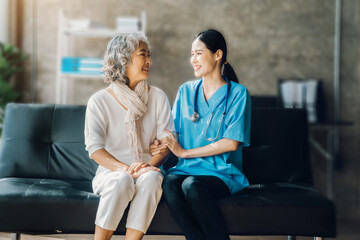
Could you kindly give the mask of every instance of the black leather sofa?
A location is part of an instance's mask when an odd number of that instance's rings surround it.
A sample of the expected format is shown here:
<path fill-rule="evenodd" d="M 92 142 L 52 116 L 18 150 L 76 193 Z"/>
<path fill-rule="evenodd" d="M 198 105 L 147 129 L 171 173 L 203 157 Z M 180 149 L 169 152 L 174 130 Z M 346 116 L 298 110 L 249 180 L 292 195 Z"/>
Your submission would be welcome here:
<path fill-rule="evenodd" d="M 84 122 L 85 106 L 70 106 L 35 104 L 9 104 L 6 109 L 4 127 L 0 152 L 0 232 L 12 232 L 14 238 L 18 238 L 20 233 L 91 233 L 94 229 L 94 219 L 100 197 L 92 193 L 91 182 L 97 166 L 95 162 L 89 158 L 84 145 Z M 252 122 L 251 147 L 244 149 L 244 171 L 252 185 L 237 195 L 220 201 L 231 235 L 287 235 L 292 240 L 297 236 L 310 236 L 322 238 L 336 236 L 335 209 L 333 203 L 313 188 L 308 146 L 308 132 L 305 110 L 270 109 L 252 109 Z M 147 234 L 182 235 L 181 231 L 170 214 L 166 204 L 162 199 Z M 123 233 L 125 229 L 124 217 L 116 232 Z M 173 164 L 176 160 L 173 156 L 165 163 L 165 168 Z"/>

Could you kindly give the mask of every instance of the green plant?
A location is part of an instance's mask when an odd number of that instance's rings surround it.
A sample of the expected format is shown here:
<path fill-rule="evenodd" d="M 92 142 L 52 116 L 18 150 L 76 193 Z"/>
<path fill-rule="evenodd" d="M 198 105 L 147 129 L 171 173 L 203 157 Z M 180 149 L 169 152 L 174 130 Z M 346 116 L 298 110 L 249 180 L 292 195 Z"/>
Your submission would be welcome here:
<path fill-rule="evenodd" d="M 0 77 L 8 83 L 10 79 L 14 73 L 19 72 L 23 70 L 22 65 L 22 64 L 26 58 L 26 56 L 22 53 L 21 53 L 19 49 L 9 43 L 1 43 L 0 41 Z"/>
<path fill-rule="evenodd" d="M 10 80 L 13 75 L 14 74 L 23 70 L 22 63 L 25 61 L 26 57 L 23 53 L 20 52 L 18 48 L 8 43 L 0 43 L 0 137 L 2 132 L 2 126 L 4 115 L 4 109 L 7 103 L 14 101 L 21 95 L 14 91 L 10 83 Z"/>
<path fill-rule="evenodd" d="M 12 86 L 7 82 L 0 76 L 0 108 L 5 108 L 5 107 L 7 103 L 15 101 L 19 96 L 19 94 L 14 91 Z"/>

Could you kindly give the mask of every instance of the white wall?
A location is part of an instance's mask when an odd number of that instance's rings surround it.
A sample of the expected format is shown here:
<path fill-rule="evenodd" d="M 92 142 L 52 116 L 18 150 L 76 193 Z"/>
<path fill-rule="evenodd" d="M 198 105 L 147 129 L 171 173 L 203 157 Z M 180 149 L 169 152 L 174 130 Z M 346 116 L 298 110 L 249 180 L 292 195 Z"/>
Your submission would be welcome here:
<path fill-rule="evenodd" d="M 9 38 L 8 28 L 9 14 L 9 4 L 8 0 L 0 0 L 0 42 L 8 42 Z"/>

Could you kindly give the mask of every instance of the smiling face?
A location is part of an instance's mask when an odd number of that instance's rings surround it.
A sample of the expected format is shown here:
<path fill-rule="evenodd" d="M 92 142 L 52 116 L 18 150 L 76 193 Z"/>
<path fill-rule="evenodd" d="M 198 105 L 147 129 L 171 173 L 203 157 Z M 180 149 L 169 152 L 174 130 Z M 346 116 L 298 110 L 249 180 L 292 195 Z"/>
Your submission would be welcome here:
<path fill-rule="evenodd" d="M 150 56 L 150 52 L 147 45 L 143 42 L 140 42 L 139 46 L 135 50 L 132 54 L 131 57 L 131 64 L 129 64 L 126 68 L 126 74 L 130 81 L 129 86 L 130 88 L 134 88 L 137 84 L 139 82 L 143 80 L 147 79 L 151 63 Z"/>
<path fill-rule="evenodd" d="M 211 52 L 202 41 L 198 38 L 193 41 L 192 45 L 190 62 L 193 67 L 195 74 L 196 77 L 205 77 L 212 74 L 219 69 L 222 53 L 218 52 L 222 50 L 219 50 L 214 53 Z"/>

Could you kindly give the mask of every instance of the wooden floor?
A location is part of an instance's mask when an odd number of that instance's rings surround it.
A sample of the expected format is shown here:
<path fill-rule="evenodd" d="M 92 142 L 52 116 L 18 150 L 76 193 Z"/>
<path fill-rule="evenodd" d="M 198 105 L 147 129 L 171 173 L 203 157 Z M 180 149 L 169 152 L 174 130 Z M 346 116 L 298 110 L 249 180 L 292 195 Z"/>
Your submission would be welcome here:
<path fill-rule="evenodd" d="M 331 240 L 360 240 L 360 220 L 358 221 L 342 221 L 338 222 L 337 226 L 337 230 L 338 234 L 336 238 Z M 93 234 L 64 234 L 42 235 L 33 235 L 21 234 L 21 240 L 84 240 L 93 240 Z M 287 240 L 287 236 L 231 236 L 231 240 Z M 144 236 L 143 240 L 185 240 L 184 236 L 152 235 L 147 235 L 149 236 Z M 10 240 L 11 233 L 0 232 L 0 240 Z M 124 236 L 117 235 L 113 236 L 112 240 L 124 240 Z M 297 237 L 296 240 L 313 240 L 313 238 L 309 237 Z"/>
<path fill-rule="evenodd" d="M 21 240 L 81 240 L 93 240 L 93 234 L 84 234 L 80 235 L 76 234 L 67 234 L 45 235 L 33 235 L 21 234 Z M 261 236 L 231 236 L 231 240 L 287 240 L 287 236 L 265 236 L 267 237 Z M 184 236 L 153 235 L 151 236 L 145 236 L 142 240 L 185 240 Z M 338 236 L 335 240 L 360 240 L 360 235 L 351 235 L 351 234 L 344 237 Z M 0 233 L 0 240 L 10 240 L 10 233 Z M 309 237 L 297 237 L 296 240 L 313 240 L 313 238 Z M 112 240 L 124 240 L 124 236 L 113 236 Z"/>
<path fill-rule="evenodd" d="M 81 240 L 93 240 L 93 234 L 67 234 L 45 235 L 33 235 L 21 234 L 21 240 Z M 231 236 L 231 240 L 287 240 L 287 236 L 265 236 L 267 237 L 261 236 Z M 186 240 L 183 236 L 154 235 L 150 236 L 144 236 L 143 240 Z M 335 240 L 360 240 L 360 235 L 351 235 L 351 234 L 344 237 L 338 236 Z M 0 232 L 0 240 L 10 240 L 10 233 L 4 233 Z M 297 237 L 296 240 L 313 240 L 313 238 L 309 237 Z M 124 236 L 120 236 L 116 235 L 118 236 L 113 236 L 112 240 L 124 240 Z"/>
<path fill-rule="evenodd" d="M 44 235 L 29 235 L 23 234 L 25 235 L 21 235 L 21 240 L 81 240 L 92 240 L 94 235 L 90 234 L 83 235 L 69 234 Z M 262 237 L 258 236 L 232 236 L 230 240 L 287 240 L 287 237 L 281 236 Z M 150 236 L 144 236 L 143 240 L 186 240 L 183 236 L 154 235 Z M 10 233 L 0 233 L 0 240 L 10 240 Z M 116 235 L 118 236 L 113 236 L 112 240 L 124 240 L 124 236 L 120 236 Z M 298 237 L 297 240 L 313 240 L 313 238 L 305 237 Z M 355 240 L 359 240 L 358 238 Z"/>

